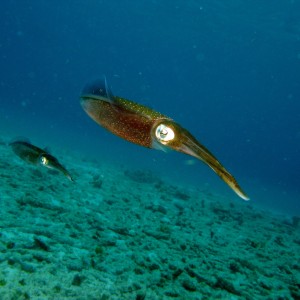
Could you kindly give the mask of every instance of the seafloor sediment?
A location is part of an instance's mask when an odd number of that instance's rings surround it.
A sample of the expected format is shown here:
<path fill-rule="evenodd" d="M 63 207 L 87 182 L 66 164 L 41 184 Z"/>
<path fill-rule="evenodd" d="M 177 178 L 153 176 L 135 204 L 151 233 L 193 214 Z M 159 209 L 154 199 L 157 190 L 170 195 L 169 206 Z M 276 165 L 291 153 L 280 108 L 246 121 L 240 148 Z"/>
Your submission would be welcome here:
<path fill-rule="evenodd" d="M 0 183 L 0 300 L 25 299 L 48 299 L 109 300 L 130 299 L 135 300 L 188 299 L 192 300 L 215 299 L 300 299 L 300 233 L 299 218 L 275 215 L 255 208 L 251 202 L 227 199 L 206 190 L 172 184 L 148 171 L 112 166 L 69 154 L 59 158 L 75 177 L 76 182 L 70 182 L 60 174 L 31 166 L 20 160 L 2 140 L 0 144 Z"/>

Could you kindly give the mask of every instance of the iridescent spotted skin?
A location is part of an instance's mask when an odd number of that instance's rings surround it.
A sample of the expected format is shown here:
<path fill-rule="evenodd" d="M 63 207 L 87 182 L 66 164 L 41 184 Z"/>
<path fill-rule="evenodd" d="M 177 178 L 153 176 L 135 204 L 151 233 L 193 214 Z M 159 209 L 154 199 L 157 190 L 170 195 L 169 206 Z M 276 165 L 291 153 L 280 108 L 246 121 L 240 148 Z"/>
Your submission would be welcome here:
<path fill-rule="evenodd" d="M 167 117 L 154 111 L 147 107 L 119 97 L 114 97 L 117 103 L 113 103 L 103 100 L 92 95 L 81 95 L 81 103 L 83 108 L 90 117 L 99 124 L 114 134 L 131 142 L 142 146 L 152 148 L 152 141 L 151 132 L 154 120 L 167 119 Z"/>
<path fill-rule="evenodd" d="M 247 196 L 241 189 L 234 177 L 226 170 L 211 152 L 202 145 L 185 129 L 168 117 L 153 110 L 147 107 L 117 96 L 113 96 L 104 79 L 95 82 L 85 87 L 81 96 L 81 105 L 88 115 L 96 122 L 114 134 L 126 140 L 139 145 L 150 148 L 154 148 L 163 150 L 167 148 L 175 150 L 197 158 L 204 162 L 216 172 L 239 196 L 245 200 L 250 200 Z"/>
<path fill-rule="evenodd" d="M 20 141 L 15 141 L 9 144 L 16 155 L 17 155 L 22 159 L 27 162 L 35 165 L 39 165 L 50 169 L 54 169 L 64 174 L 69 180 L 73 181 L 72 177 L 71 176 L 68 171 L 64 168 L 54 156 L 50 155 L 47 151 L 40 148 L 31 144 L 30 142 L 26 141 L 22 141 L 18 140 Z"/>

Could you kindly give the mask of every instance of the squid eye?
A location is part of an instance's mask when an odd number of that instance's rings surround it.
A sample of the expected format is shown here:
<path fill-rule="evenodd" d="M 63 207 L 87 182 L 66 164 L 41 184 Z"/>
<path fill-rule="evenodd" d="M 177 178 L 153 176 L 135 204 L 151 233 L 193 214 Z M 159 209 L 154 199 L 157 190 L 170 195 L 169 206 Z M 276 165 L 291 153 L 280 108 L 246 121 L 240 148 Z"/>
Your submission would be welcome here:
<path fill-rule="evenodd" d="M 163 124 L 160 124 L 156 129 L 155 134 L 158 141 L 163 142 L 167 142 L 174 139 L 175 135 L 174 131 L 169 127 Z"/>
<path fill-rule="evenodd" d="M 45 156 L 41 156 L 40 161 L 41 164 L 43 165 L 47 165 L 48 164 L 48 160 Z"/>

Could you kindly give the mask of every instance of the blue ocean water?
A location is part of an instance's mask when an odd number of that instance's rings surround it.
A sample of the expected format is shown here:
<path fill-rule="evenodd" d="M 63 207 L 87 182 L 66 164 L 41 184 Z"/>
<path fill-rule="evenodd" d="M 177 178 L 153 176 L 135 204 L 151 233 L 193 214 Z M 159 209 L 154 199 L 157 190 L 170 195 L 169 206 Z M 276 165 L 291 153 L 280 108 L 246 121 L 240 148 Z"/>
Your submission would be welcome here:
<path fill-rule="evenodd" d="M 108 133 L 87 117 L 79 104 L 80 92 L 85 83 L 92 79 L 106 75 L 109 84 L 115 94 L 149 106 L 171 117 L 190 131 L 233 173 L 254 203 L 278 211 L 300 214 L 300 154 L 300 0 L 235 1 L 206 0 L 200 1 L 125 1 L 75 0 L 55 1 L 38 0 L 27 1 L 8 0 L 1 3 L 0 52 L 0 100 L 0 132 L 8 137 L 25 136 L 44 146 L 58 145 L 76 152 L 108 161 L 118 162 L 134 168 L 144 167 L 160 171 L 176 181 L 184 181 L 194 184 L 208 184 L 214 191 L 235 197 L 210 169 L 200 163 L 189 165 L 189 157 L 175 153 L 166 154 L 133 145 Z"/>
<path fill-rule="evenodd" d="M 300 184 L 300 0 L 73 0 L 7 0 L 1 2 L 0 21 L 0 298 L 4 300 L 21 299 L 141 300 L 258 299 L 291 300 L 300 298 Z M 121 139 L 102 128 L 86 115 L 80 104 L 80 95 L 85 84 L 104 75 L 114 94 L 150 107 L 172 118 L 189 131 L 218 158 L 236 179 L 251 200 L 247 202 L 241 199 L 207 166 L 192 157 L 173 151 L 164 152 L 141 147 Z M 8 147 L 7 142 L 23 136 L 41 149 L 46 147 L 60 165 L 60 173 L 38 166 L 31 166 L 15 155 L 17 146 Z"/>

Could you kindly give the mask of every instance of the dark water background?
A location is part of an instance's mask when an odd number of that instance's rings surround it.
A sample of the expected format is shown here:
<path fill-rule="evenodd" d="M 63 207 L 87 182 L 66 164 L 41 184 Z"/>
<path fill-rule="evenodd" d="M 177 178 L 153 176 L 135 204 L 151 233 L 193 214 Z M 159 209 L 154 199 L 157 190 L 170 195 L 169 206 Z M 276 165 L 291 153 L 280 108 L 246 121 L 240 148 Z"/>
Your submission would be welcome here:
<path fill-rule="evenodd" d="M 236 177 L 255 203 L 273 209 L 300 214 L 300 1 L 276 0 L 215 0 L 191 1 L 165 0 L 161 1 L 81 0 L 22 0 L 1 1 L 0 22 L 0 133 L 10 137 L 26 136 L 39 146 L 59 146 L 100 160 L 121 162 L 128 168 L 149 168 L 171 178 L 176 182 L 184 181 L 206 186 L 215 192 L 232 196 L 237 201 L 241 201 L 206 167 L 199 163 L 191 166 L 185 163 L 189 157 L 175 153 L 166 154 L 132 145 L 106 132 L 88 118 L 79 105 L 80 91 L 86 82 L 105 74 L 115 94 L 148 105 L 173 118 L 190 131 L 219 158 Z"/>

